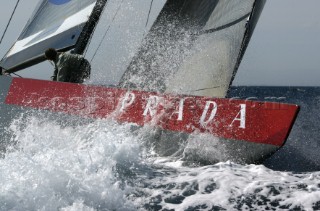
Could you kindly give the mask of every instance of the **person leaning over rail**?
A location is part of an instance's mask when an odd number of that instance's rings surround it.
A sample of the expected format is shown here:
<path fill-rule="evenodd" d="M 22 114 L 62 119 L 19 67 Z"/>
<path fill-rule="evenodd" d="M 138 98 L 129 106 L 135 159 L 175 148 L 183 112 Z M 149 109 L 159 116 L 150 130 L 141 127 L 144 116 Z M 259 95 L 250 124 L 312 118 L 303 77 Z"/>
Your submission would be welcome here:
<path fill-rule="evenodd" d="M 57 52 L 55 48 L 50 48 L 45 51 L 45 58 L 53 62 L 55 67 L 53 76 L 50 78 L 54 81 L 64 82 L 79 83 L 83 83 L 85 79 L 89 78 L 90 77 L 91 67 L 90 63 L 81 55 L 77 54 L 73 54 L 65 52 Z"/>
<path fill-rule="evenodd" d="M 0 75 L 8 76 L 10 74 L 6 72 L 5 69 L 0 66 Z"/>

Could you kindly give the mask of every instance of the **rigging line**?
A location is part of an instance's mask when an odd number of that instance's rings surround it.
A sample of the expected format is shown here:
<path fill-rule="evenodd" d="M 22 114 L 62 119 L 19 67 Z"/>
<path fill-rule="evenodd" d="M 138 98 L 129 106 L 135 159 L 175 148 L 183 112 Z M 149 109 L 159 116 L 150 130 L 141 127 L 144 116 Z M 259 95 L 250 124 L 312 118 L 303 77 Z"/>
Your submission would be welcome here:
<path fill-rule="evenodd" d="M 1 38 L 0 43 L 1 44 L 5 35 L 10 24 L 15 12 L 18 5 L 20 1 L 21 0 L 18 0 L 13 11 L 9 20 L 6 27 L 4 32 Z"/>
<path fill-rule="evenodd" d="M 83 54 L 83 55 L 85 58 L 88 51 L 88 46 L 91 44 L 93 33 L 90 35 L 89 41 L 87 45 L 84 53 Z M 96 28 L 95 26 L 95 28 L 94 31 Z"/>
<path fill-rule="evenodd" d="M 149 20 L 151 11 L 153 4 L 153 0 L 152 0 L 150 6 L 147 18 L 147 21 L 145 27 L 147 27 Z"/>
<path fill-rule="evenodd" d="M 199 33 L 199 35 L 212 33 L 228 28 L 244 20 L 249 17 L 250 17 L 251 13 L 247 13 L 249 14 L 246 14 L 238 19 L 227 24 L 220 26 L 216 28 L 205 30 Z"/>
<path fill-rule="evenodd" d="M 195 92 L 200 91 L 211 89 L 221 88 L 223 86 L 219 85 L 221 86 L 217 86 L 205 88 L 195 90 L 191 90 L 191 92 Z"/>
<path fill-rule="evenodd" d="M 113 18 L 106 31 L 97 48 L 93 56 L 90 61 L 90 63 L 92 62 L 101 46 L 103 41 L 105 38 L 110 28 L 112 23 L 114 22 L 115 18 L 117 15 L 124 0 L 122 0 L 118 8 L 117 9 L 117 10 Z"/>
<path fill-rule="evenodd" d="M 90 46 L 92 39 L 94 33 L 97 27 L 97 25 L 98 23 L 97 23 L 94 28 L 94 29 L 89 38 L 89 41 L 85 49 L 85 53 L 84 51 L 83 56 L 85 57 L 88 51 L 88 47 Z M 106 1 L 106 4 L 102 10 L 101 14 L 102 13 L 103 13 L 103 12 L 107 6 L 107 5 L 109 1 Z M 98 22 L 100 21 L 100 19 L 101 15 L 100 14 Z M 92 61 L 91 59 L 90 63 Z"/>
<path fill-rule="evenodd" d="M 15 73 L 11 73 L 11 74 L 8 74 L 11 75 L 12 74 L 18 76 L 18 77 L 23 78 L 23 77 Z"/>

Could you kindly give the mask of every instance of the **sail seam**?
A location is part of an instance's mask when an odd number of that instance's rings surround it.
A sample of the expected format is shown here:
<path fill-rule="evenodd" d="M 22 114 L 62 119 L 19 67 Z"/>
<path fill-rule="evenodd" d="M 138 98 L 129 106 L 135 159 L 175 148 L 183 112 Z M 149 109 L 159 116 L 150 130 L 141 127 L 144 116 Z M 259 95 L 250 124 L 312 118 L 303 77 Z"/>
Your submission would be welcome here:
<path fill-rule="evenodd" d="M 103 12 L 105 8 L 108 3 L 108 0 L 106 0 L 106 2 L 102 9 L 101 14 L 100 14 L 97 22 L 96 25 L 95 25 L 93 30 L 91 34 L 90 35 L 89 40 L 88 38 L 88 42 L 87 44 L 84 52 L 83 55 L 86 56 L 88 49 L 88 47 L 91 43 L 92 38 L 95 30 L 96 30 L 97 25 L 100 20 L 100 17 Z M 98 1 L 97 2 L 98 4 Z"/>
<path fill-rule="evenodd" d="M 149 22 L 150 15 L 152 8 L 153 4 L 153 0 L 152 0 L 150 6 L 148 14 L 146 24 L 145 26 L 146 28 Z"/>
<path fill-rule="evenodd" d="M 225 29 L 237 24 L 242 21 L 248 18 L 249 18 L 251 13 L 247 13 L 249 14 L 246 14 L 238 19 L 227 24 L 220 26 L 216 28 L 205 30 L 199 33 L 199 35 L 207 34 L 212 33 L 223 30 L 224 29 Z"/>
<path fill-rule="evenodd" d="M 222 85 L 218 85 L 220 86 L 217 86 L 205 88 L 195 90 L 191 90 L 191 92 L 204 91 L 205 90 L 214 89 L 222 87 Z"/>
<path fill-rule="evenodd" d="M 105 33 L 98 46 L 95 52 L 90 61 L 91 62 L 92 62 L 101 46 L 103 41 L 105 38 L 111 26 L 111 25 L 114 21 L 119 11 L 124 0 L 122 0 L 118 8 L 117 9 L 117 10 L 112 20 L 112 21 L 108 27 Z"/>

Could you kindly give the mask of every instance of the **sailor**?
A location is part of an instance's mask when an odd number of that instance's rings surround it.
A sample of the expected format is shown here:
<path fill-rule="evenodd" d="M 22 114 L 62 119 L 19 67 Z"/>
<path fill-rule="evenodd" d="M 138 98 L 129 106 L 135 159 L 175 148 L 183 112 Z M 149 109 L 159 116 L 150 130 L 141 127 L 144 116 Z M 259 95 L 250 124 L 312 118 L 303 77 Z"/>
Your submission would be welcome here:
<path fill-rule="evenodd" d="M 73 54 L 65 52 L 57 52 L 54 48 L 50 48 L 45 51 L 45 55 L 46 59 L 51 61 L 53 62 L 55 67 L 53 76 L 50 78 L 54 81 L 66 82 L 77 83 L 83 83 L 85 79 L 86 79 L 90 77 L 91 67 L 90 63 L 81 55 L 77 54 Z"/>

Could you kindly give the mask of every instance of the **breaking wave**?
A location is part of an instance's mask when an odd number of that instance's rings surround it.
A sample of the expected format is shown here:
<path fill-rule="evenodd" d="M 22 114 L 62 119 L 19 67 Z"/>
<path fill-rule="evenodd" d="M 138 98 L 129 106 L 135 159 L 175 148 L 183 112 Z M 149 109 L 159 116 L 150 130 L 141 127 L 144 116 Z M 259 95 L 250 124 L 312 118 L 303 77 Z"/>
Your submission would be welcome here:
<path fill-rule="evenodd" d="M 110 120 L 97 120 L 83 124 L 63 125 L 54 120 L 45 117 L 31 116 L 17 118 L 11 125 L 9 129 L 15 135 L 10 141 L 16 143 L 8 147 L 4 158 L 0 160 L 0 210 L 61 210 L 65 211 L 82 210 L 261 210 L 270 209 L 313 210 L 320 209 L 320 172 L 297 174 L 286 172 L 273 171 L 261 165 L 241 165 L 229 162 L 219 163 L 214 165 L 196 166 L 185 166 L 181 160 L 168 157 L 160 157 L 144 144 L 142 135 L 154 132 L 150 128 L 136 129 L 130 124 L 120 125 Z"/>

